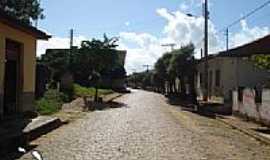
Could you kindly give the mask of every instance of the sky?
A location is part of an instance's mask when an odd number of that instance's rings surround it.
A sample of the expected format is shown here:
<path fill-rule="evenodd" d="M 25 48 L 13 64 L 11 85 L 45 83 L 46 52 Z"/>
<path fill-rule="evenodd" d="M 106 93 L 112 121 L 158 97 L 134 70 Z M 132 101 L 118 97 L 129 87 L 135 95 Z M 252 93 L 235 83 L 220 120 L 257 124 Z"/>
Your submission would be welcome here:
<path fill-rule="evenodd" d="M 120 37 L 118 49 L 127 50 L 127 55 L 125 67 L 128 73 L 137 72 L 145 70 L 144 65 L 149 65 L 153 66 L 157 59 L 170 50 L 170 48 L 162 47 L 161 44 L 170 43 L 176 43 L 178 48 L 191 42 L 195 44 L 196 48 L 196 58 L 200 57 L 200 49 L 203 45 L 203 28 L 204 20 L 202 16 L 202 4 L 203 0 L 94 0 L 41 0 L 41 4 L 44 9 L 45 19 L 39 21 L 39 28 L 54 36 L 48 42 L 42 41 L 38 41 L 38 56 L 45 53 L 46 48 L 67 48 L 69 45 L 69 30 L 74 28 L 74 44 L 79 45 L 82 40 L 90 40 L 93 38 L 101 38 L 105 32 L 109 37 L 115 36 Z M 266 0 L 209 0 L 209 10 L 210 14 L 209 25 L 209 45 L 210 53 L 216 53 L 225 49 L 225 43 L 224 28 L 233 22 L 257 7 L 266 2 Z M 270 6 L 265 7 L 249 18 L 242 21 L 229 29 L 229 40 L 230 48 L 244 44 L 269 34 L 270 30 L 269 23 L 270 25 Z M 195 17 L 190 17 L 185 14 L 191 14 Z"/>

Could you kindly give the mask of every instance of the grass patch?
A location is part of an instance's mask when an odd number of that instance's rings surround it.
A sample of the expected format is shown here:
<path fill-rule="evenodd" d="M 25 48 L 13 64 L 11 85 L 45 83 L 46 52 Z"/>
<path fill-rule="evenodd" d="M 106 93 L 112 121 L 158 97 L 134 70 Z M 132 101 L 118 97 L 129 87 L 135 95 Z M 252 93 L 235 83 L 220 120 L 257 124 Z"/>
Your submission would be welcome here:
<path fill-rule="evenodd" d="M 44 115 L 50 115 L 55 113 L 59 111 L 64 103 L 64 102 L 67 98 L 67 96 L 62 93 L 57 91 L 58 90 L 49 90 L 45 93 L 44 97 L 36 101 L 37 110 L 39 114 Z"/>
<path fill-rule="evenodd" d="M 92 96 L 92 98 L 95 94 L 95 88 L 91 87 L 91 88 L 81 86 L 77 84 L 75 84 L 74 87 L 74 91 L 76 96 L 80 97 L 87 96 Z M 99 89 L 98 91 L 98 95 L 100 96 L 107 95 L 112 93 L 114 92 L 110 89 Z"/>

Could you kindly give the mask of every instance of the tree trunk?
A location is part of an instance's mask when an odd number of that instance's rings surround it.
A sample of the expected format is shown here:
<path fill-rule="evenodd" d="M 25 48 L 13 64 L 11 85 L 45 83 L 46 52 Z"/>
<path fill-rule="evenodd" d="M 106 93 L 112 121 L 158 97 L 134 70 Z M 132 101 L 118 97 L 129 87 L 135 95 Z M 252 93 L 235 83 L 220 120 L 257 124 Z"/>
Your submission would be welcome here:
<path fill-rule="evenodd" d="M 95 90 L 95 94 L 94 101 L 97 102 L 98 100 L 98 87 L 96 85 Z"/>

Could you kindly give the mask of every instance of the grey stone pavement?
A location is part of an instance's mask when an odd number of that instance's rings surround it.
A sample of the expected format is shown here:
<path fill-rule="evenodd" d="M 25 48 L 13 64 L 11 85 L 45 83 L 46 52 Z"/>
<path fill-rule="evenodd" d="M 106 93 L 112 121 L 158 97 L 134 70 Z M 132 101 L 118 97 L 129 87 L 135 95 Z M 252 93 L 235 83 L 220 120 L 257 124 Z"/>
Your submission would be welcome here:
<path fill-rule="evenodd" d="M 172 106 L 166 103 L 166 99 L 161 95 L 144 91 L 135 90 L 130 94 L 125 95 L 115 100 L 124 105 L 120 108 L 117 108 L 93 112 L 89 112 L 86 116 L 60 128 L 32 142 L 33 146 L 37 146 L 35 149 L 42 152 L 45 160 L 142 160 L 204 160 L 208 159 L 219 160 L 259 160 L 270 159 L 270 147 L 259 143 L 259 142 L 237 131 L 214 119 L 181 110 L 180 107 Z M 18 159 L 27 160 L 33 159 L 29 153 Z"/>

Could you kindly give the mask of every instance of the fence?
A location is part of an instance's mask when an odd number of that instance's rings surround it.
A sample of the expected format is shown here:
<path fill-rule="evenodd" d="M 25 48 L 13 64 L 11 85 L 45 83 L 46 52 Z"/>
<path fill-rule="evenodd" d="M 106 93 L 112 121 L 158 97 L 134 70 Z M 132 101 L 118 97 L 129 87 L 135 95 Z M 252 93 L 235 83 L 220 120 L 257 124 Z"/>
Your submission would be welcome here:
<path fill-rule="evenodd" d="M 270 89 L 266 89 L 258 90 L 247 88 L 241 88 L 237 91 L 234 91 L 232 96 L 233 98 L 233 113 L 236 114 L 243 116 L 249 119 L 251 119 L 266 125 L 270 126 Z"/>

